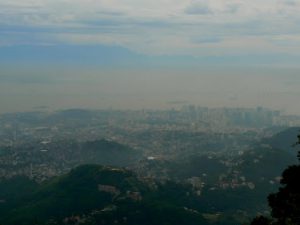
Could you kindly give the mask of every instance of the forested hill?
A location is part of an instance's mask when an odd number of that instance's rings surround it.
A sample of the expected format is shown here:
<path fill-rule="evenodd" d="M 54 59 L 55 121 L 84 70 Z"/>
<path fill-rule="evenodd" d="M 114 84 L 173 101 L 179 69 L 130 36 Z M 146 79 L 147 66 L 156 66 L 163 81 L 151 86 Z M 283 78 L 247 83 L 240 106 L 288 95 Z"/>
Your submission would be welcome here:
<path fill-rule="evenodd" d="M 7 205 L 5 212 L 1 216 L 0 222 L 4 225 L 9 225 L 16 224 L 20 225 L 45 224 L 82 224 L 86 225 L 103 224 L 117 224 L 136 225 L 143 224 L 147 225 L 162 224 L 174 224 L 182 225 L 187 224 L 191 225 L 196 224 L 208 224 L 201 214 L 195 210 L 189 209 L 187 205 L 190 199 L 186 194 L 187 188 L 176 184 L 155 185 L 151 183 L 140 182 L 132 172 L 122 169 L 92 165 L 84 165 L 73 170 L 68 174 L 52 180 L 39 186 L 32 185 L 33 191 L 25 190 L 13 203 L 13 205 Z M 11 190 L 11 195 L 18 190 Z M 30 183 L 29 181 L 23 180 L 24 183 Z M 1 205 L 5 205 L 4 199 Z"/>
<path fill-rule="evenodd" d="M 297 135 L 298 135 L 300 131 L 300 127 L 291 127 L 276 134 L 270 138 L 269 138 L 262 140 L 262 143 L 264 143 L 268 144 L 274 148 L 286 150 L 292 150 L 289 152 L 296 154 L 297 150 L 299 150 L 300 148 L 300 146 L 294 146 L 294 145 L 297 141 Z"/>

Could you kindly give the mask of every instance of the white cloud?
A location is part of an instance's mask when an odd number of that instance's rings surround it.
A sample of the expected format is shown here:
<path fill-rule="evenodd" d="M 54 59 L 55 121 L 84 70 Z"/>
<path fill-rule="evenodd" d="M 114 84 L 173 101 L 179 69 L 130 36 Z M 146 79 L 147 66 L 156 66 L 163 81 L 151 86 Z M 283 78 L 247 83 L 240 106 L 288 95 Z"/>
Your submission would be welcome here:
<path fill-rule="evenodd" d="M 300 18 L 300 6 L 297 0 L 228 0 L 224 1 L 216 0 L 154 0 L 150 1 L 142 0 L 9 0 L 0 0 L 0 43 L 20 44 L 34 42 L 47 43 L 57 43 L 55 42 L 86 44 L 117 44 L 138 51 L 153 54 L 191 54 L 195 55 L 212 54 L 236 54 L 240 51 L 246 51 L 259 53 L 265 51 L 274 53 L 289 52 L 297 55 L 299 51 L 298 38 L 300 34 L 299 22 Z M 289 45 L 281 43 L 293 40 Z"/>

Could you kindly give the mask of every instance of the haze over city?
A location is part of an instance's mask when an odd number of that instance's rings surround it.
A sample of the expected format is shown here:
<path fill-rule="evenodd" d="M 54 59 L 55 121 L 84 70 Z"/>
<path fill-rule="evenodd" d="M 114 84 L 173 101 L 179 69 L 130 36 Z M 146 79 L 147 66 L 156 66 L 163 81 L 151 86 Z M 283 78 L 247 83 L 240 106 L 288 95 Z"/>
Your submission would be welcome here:
<path fill-rule="evenodd" d="M 181 1 L 173 0 L 137 1 L 133 0 L 119 1 L 102 1 L 14 0 L 10 1 L 0 0 L 0 92 L 1 112 L 26 111 L 45 106 L 54 109 L 79 107 L 101 109 L 108 108 L 133 109 L 152 108 L 156 109 L 177 107 L 186 104 L 194 104 L 212 107 L 249 107 L 264 106 L 284 111 L 288 113 L 300 113 L 300 107 L 296 102 L 300 87 L 299 68 L 300 36 L 299 32 L 300 10 L 299 2 L 290 0 L 264 1 L 232 0 L 228 1 L 206 0 L 198 0 Z"/>
<path fill-rule="evenodd" d="M 103 109 L 111 108 L 118 109 L 155 109 L 178 108 L 190 104 L 212 107 L 250 107 L 263 106 L 283 111 L 290 114 L 296 114 L 300 113 L 300 107 L 296 103 L 299 95 L 300 77 L 293 74 L 288 74 L 282 70 L 277 71 L 273 70 L 256 72 L 255 70 L 241 71 L 229 73 L 230 69 L 224 73 L 221 69 L 200 69 L 196 71 L 171 70 L 167 69 L 127 70 L 108 71 L 99 69 L 94 71 L 86 70 L 55 69 L 51 72 L 47 69 L 43 70 L 38 68 L 37 71 L 17 70 L 15 74 L 11 73 L 7 77 L 3 76 L 0 86 L 1 112 L 24 111 L 35 110 L 44 106 L 49 107 L 50 110 L 68 108 L 80 108 Z M 282 72 L 286 75 L 277 74 Z"/>
<path fill-rule="evenodd" d="M 300 0 L 0 0 L 0 225 L 230 225 L 300 225 L 300 133 Z"/>

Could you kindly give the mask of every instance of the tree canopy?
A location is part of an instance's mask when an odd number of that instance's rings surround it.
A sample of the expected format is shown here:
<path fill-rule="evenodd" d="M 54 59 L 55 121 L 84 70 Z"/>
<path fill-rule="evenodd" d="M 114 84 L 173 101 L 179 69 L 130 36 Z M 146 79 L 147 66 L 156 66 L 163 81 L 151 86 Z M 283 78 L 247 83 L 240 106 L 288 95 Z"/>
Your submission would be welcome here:
<path fill-rule="evenodd" d="M 251 225 L 300 225 L 300 184 L 299 180 L 300 176 L 300 151 L 298 151 L 298 157 L 299 161 L 297 165 L 293 165 L 284 170 L 282 174 L 281 185 L 278 192 L 269 195 L 268 199 L 269 205 L 271 208 L 271 214 L 272 218 L 268 218 L 261 216 L 257 217 L 252 221 Z M 298 135 L 298 140 L 294 146 L 300 145 L 300 135 Z"/>

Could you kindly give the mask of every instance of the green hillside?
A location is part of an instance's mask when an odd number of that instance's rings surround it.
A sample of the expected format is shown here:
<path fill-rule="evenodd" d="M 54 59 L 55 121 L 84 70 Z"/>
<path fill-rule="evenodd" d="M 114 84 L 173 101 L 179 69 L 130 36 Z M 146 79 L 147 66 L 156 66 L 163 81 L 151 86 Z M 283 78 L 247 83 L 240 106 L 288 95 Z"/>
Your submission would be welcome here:
<path fill-rule="evenodd" d="M 96 164 L 116 166 L 125 166 L 129 165 L 133 163 L 141 157 L 141 152 L 136 151 L 129 147 L 112 141 L 102 140 L 92 141 L 86 142 L 80 145 L 80 154 L 81 154 L 80 158 L 82 162 L 92 164 Z"/>
<path fill-rule="evenodd" d="M 159 185 L 154 187 L 138 180 L 132 172 L 122 169 L 92 165 L 84 165 L 73 170 L 67 175 L 57 178 L 34 189 L 25 202 L 21 197 L 15 207 L 11 208 L 1 219 L 1 224 L 32 224 L 63 224 L 76 218 L 82 218 L 80 224 L 113 224 L 115 220 L 120 224 L 147 224 L 151 225 L 158 224 L 204 224 L 206 223 L 200 213 L 184 208 L 184 201 L 188 202 L 185 196 L 185 189 L 179 185 Z"/>

